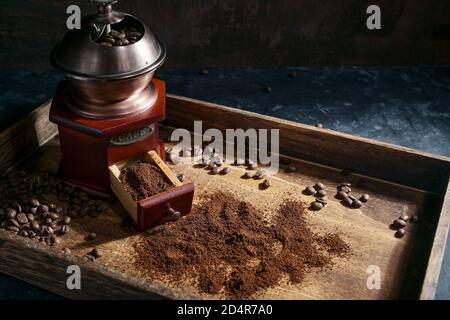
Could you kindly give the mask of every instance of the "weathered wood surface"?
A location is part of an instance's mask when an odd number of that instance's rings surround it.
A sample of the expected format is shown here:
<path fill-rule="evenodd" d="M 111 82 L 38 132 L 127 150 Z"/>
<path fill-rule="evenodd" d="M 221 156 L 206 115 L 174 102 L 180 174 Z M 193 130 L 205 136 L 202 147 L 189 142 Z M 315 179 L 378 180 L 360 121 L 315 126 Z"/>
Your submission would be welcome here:
<path fill-rule="evenodd" d="M 360 174 L 343 177 L 338 169 L 324 166 L 330 157 L 326 152 L 329 138 L 342 144 L 346 142 L 358 148 L 370 149 L 372 145 L 377 151 L 370 157 L 358 159 L 361 166 L 365 160 L 369 163 L 376 154 L 378 167 L 393 172 L 385 163 L 392 164 L 386 155 L 398 155 L 408 164 L 395 176 L 410 171 L 416 158 L 419 171 L 421 165 L 432 171 L 434 164 L 438 169 L 447 168 L 449 161 L 442 157 L 436 157 L 359 138 L 286 122 L 239 111 L 234 116 L 240 118 L 230 127 L 243 127 L 252 119 L 255 126 L 280 127 L 284 130 L 292 130 L 291 140 L 299 139 L 296 143 L 308 146 L 310 134 L 318 141 L 324 141 L 325 147 L 316 156 L 322 156 L 321 165 L 309 161 L 293 160 L 299 171 L 292 173 L 286 173 L 282 171 L 272 178 L 270 192 L 259 190 L 257 181 L 240 179 L 244 171 L 243 167 L 234 167 L 230 174 L 211 178 L 207 171 L 185 164 L 171 167 L 177 173 L 184 173 L 188 181 L 194 181 L 196 185 L 194 206 L 198 204 L 199 193 L 217 190 L 227 190 L 241 199 L 250 201 L 270 216 L 285 197 L 311 202 L 310 198 L 300 193 L 303 188 L 317 181 L 322 181 L 327 187 L 328 194 L 334 194 L 336 185 L 344 180 L 352 182 L 355 193 L 368 192 L 372 199 L 360 209 L 347 209 L 330 196 L 331 202 L 326 208 L 310 217 L 311 228 L 318 233 L 339 230 L 352 248 L 353 254 L 349 259 L 335 259 L 333 268 L 309 273 L 302 285 L 294 286 L 282 281 L 277 287 L 259 293 L 254 297 L 269 299 L 317 299 L 321 298 L 344 299 L 428 298 L 433 297 L 435 289 L 435 275 L 439 273 L 444 247 L 437 247 L 430 252 L 434 241 L 438 245 L 445 243 L 450 212 L 442 207 L 445 190 L 434 187 L 427 191 L 417 189 L 424 182 L 414 182 L 411 177 L 407 179 L 417 188 L 402 186 L 395 181 L 376 179 Z M 183 297 L 224 298 L 220 295 L 210 296 L 201 294 L 188 283 L 194 279 L 187 279 L 186 283 L 175 284 L 166 279 L 157 278 L 134 267 L 136 257 L 133 245 L 140 240 L 142 234 L 124 227 L 125 210 L 117 204 L 97 219 L 86 217 L 75 220 L 71 233 L 63 237 L 60 248 L 48 247 L 0 230 L 0 271 L 6 273 L 70 298 L 153 298 L 158 297 L 179 298 Z M 214 119 L 216 127 L 220 128 L 230 124 L 233 110 L 187 99 L 170 96 L 168 100 L 169 117 L 167 123 L 174 126 L 186 126 L 194 119 Z M 53 140 L 36 155 L 34 163 L 40 168 L 56 171 L 60 154 L 57 140 Z M 419 213 L 421 221 L 418 225 L 408 225 L 406 237 L 395 239 L 388 225 L 402 213 L 412 214 Z M 84 288 L 79 292 L 67 289 L 65 268 L 70 264 L 81 265 Z M 378 265 L 382 273 L 382 285 L 380 290 L 370 290 L 366 288 L 367 275 L 366 270 L 369 265 Z M 104 250 L 104 256 L 95 262 L 87 261 L 83 258 L 94 246 Z M 85 236 L 90 232 L 97 232 L 97 239 L 93 242 L 85 242 Z M 60 250 L 63 246 L 72 249 L 72 256 L 62 255 Z M 342 148 L 335 148 L 332 156 L 341 159 Z M 299 150 L 285 148 L 292 158 Z M 436 186 L 445 184 L 438 179 Z M 296 144 L 292 140 L 285 147 Z M 163 130 L 163 135 L 169 134 Z"/>

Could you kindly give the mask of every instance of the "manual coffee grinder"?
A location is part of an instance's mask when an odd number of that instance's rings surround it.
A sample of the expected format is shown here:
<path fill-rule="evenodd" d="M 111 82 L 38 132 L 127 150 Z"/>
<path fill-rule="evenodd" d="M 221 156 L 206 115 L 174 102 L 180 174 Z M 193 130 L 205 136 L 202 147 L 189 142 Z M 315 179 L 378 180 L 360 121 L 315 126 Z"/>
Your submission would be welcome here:
<path fill-rule="evenodd" d="M 112 5 L 116 0 L 90 0 L 97 4 L 97 13 L 82 18 L 81 29 L 68 31 L 61 42 L 56 45 L 51 54 L 51 63 L 65 73 L 67 79 L 58 85 L 50 110 L 50 121 L 58 125 L 62 156 L 60 169 L 63 180 L 99 196 L 111 196 L 108 166 L 119 161 L 154 149 L 164 160 L 164 147 L 159 138 L 158 123 L 165 118 L 165 82 L 153 78 L 155 70 L 164 62 L 166 53 L 164 48 L 157 40 L 148 27 L 132 15 L 112 10 Z"/>

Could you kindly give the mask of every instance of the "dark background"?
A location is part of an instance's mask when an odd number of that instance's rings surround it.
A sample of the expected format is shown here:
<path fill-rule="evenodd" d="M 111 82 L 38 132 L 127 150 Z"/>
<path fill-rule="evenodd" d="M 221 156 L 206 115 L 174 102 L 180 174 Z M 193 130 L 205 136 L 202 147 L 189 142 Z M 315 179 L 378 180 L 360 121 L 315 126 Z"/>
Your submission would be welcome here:
<path fill-rule="evenodd" d="M 120 0 L 115 8 L 135 15 L 149 26 L 168 50 L 167 62 L 157 73 L 167 82 L 168 93 L 186 96 L 312 125 L 322 123 L 325 128 L 413 148 L 450 157 L 450 0 L 210 0 Z M 87 0 L 0 0 L 0 131 L 4 129 L 52 97 L 57 84 L 65 77 L 49 66 L 49 52 L 65 33 L 66 9 L 69 4 L 80 4 L 83 15 L 96 10 Z M 0 274 L 0 299 L 56 298 L 51 294 L 15 279 Z M 450 246 L 447 245 L 436 297 L 450 300 Z M 381 6 L 382 30 L 369 31 L 366 27 L 366 9 L 371 3 Z M 198 73 L 203 68 L 209 68 L 208 76 Z M 272 93 L 267 93 L 260 89 L 271 85 Z M 287 75 L 294 70 L 298 76 L 292 79 Z"/>
<path fill-rule="evenodd" d="M 231 0 L 120 0 L 114 7 L 137 16 L 147 24 L 167 47 L 169 54 L 166 67 L 238 67 L 247 66 L 258 67 L 324 65 L 449 64 L 450 60 L 450 1 L 445 0 Z M 81 5 L 83 15 L 96 9 L 86 0 L 64 0 L 60 1 L 38 0 L 1 0 L 0 37 L 0 68 L 24 68 L 45 69 L 48 65 L 48 51 L 62 36 L 65 30 L 66 7 L 71 4 Z M 378 4 L 382 9 L 382 31 L 369 31 L 366 27 L 366 8 L 371 4 Z"/>

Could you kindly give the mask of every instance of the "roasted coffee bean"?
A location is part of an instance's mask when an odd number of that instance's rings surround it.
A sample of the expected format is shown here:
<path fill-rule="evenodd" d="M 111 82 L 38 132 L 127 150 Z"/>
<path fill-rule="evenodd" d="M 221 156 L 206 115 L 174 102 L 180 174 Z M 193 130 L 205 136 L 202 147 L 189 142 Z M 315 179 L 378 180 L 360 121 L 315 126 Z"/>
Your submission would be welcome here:
<path fill-rule="evenodd" d="M 398 218 L 406 222 L 408 222 L 408 221 L 410 218 L 407 214 L 403 214 Z"/>
<path fill-rule="evenodd" d="M 370 196 L 368 194 L 364 194 L 360 197 L 360 201 L 365 202 L 367 202 L 369 200 Z"/>
<path fill-rule="evenodd" d="M 291 165 L 289 166 L 285 169 L 286 172 L 291 173 L 296 171 L 296 167 Z"/>
<path fill-rule="evenodd" d="M 339 191 L 342 191 L 346 193 L 350 193 L 351 192 L 351 188 L 347 186 L 340 186 L 339 189 Z"/>
<path fill-rule="evenodd" d="M 227 174 L 231 172 L 231 168 L 230 167 L 226 167 L 224 168 L 219 172 L 223 175 Z"/>
<path fill-rule="evenodd" d="M 0 223 L 0 228 L 4 228 L 3 229 L 8 227 L 8 222 L 6 221 L 4 221 Z"/>
<path fill-rule="evenodd" d="M 22 230 L 20 231 L 22 236 L 26 237 L 30 236 L 29 235 L 28 231 L 24 230 Z"/>
<path fill-rule="evenodd" d="M 26 214 L 22 213 L 20 213 L 16 215 L 16 219 L 18 223 L 22 225 L 28 223 L 28 220 Z"/>
<path fill-rule="evenodd" d="M 112 47 L 113 45 L 111 43 L 107 42 L 101 42 L 100 45 L 107 47 Z"/>
<path fill-rule="evenodd" d="M 40 203 L 38 199 L 34 198 L 32 198 L 31 200 L 30 198 L 29 204 L 32 208 L 36 208 L 39 207 Z"/>
<path fill-rule="evenodd" d="M 12 231 L 16 233 L 17 233 L 21 230 L 16 226 L 9 226 L 8 225 L 7 230 Z"/>
<path fill-rule="evenodd" d="M 56 213 L 52 212 L 49 214 L 49 217 L 53 220 L 57 220 L 59 217 L 60 216 Z"/>
<path fill-rule="evenodd" d="M 258 167 L 259 166 L 255 163 L 251 163 L 253 164 L 249 164 L 248 167 L 249 170 L 256 170 Z"/>
<path fill-rule="evenodd" d="M 407 222 L 401 219 L 398 219 L 394 220 L 394 226 L 396 226 L 398 228 L 402 228 L 406 227 L 407 223 Z"/>
<path fill-rule="evenodd" d="M 345 192 L 341 190 L 337 192 L 336 197 L 338 199 L 342 199 L 340 200 L 347 198 L 348 196 L 349 195 Z"/>
<path fill-rule="evenodd" d="M 20 227 L 20 224 L 16 221 L 18 220 L 13 219 L 9 219 L 9 221 L 10 225 L 17 226 L 15 227 Z"/>
<path fill-rule="evenodd" d="M 67 215 L 72 218 L 74 218 L 78 217 L 78 212 L 72 208 L 69 208 L 67 211 Z"/>
<path fill-rule="evenodd" d="M 31 214 L 36 214 L 38 212 L 38 208 L 36 207 L 30 209 Z"/>
<path fill-rule="evenodd" d="M 53 221 L 50 217 L 46 217 L 48 218 L 45 218 L 44 222 L 46 223 L 44 224 L 50 225 Z"/>
<path fill-rule="evenodd" d="M 402 238 L 405 234 L 406 233 L 404 229 L 398 229 L 395 233 L 395 237 L 400 238 Z"/>
<path fill-rule="evenodd" d="M 60 214 L 62 213 L 63 209 L 62 207 L 56 207 L 54 211 L 55 213 Z"/>
<path fill-rule="evenodd" d="M 62 251 L 64 254 L 70 255 L 71 254 L 71 250 L 68 248 L 63 248 Z"/>
<path fill-rule="evenodd" d="M 267 179 L 265 179 L 261 184 L 262 188 L 266 189 L 270 187 L 270 181 Z"/>
<path fill-rule="evenodd" d="M 304 194 L 308 195 L 312 195 L 316 193 L 316 189 L 315 191 L 314 187 L 310 186 L 308 188 L 307 186 L 304 190 Z"/>
<path fill-rule="evenodd" d="M 326 196 L 326 191 L 322 189 L 320 190 L 318 190 L 314 195 L 315 197 L 322 198 Z"/>
<path fill-rule="evenodd" d="M 326 205 L 328 203 L 326 199 L 324 198 L 318 198 L 317 197 L 316 202 L 319 202 L 323 204 L 324 205 Z"/>
<path fill-rule="evenodd" d="M 324 184 L 321 183 L 317 183 L 314 185 L 314 189 L 318 191 L 320 190 L 324 190 L 325 187 Z"/>
<path fill-rule="evenodd" d="M 248 179 L 252 178 L 254 174 L 251 172 L 246 172 L 243 176 L 243 178 Z"/>
<path fill-rule="evenodd" d="M 79 212 L 78 211 L 78 216 L 80 217 L 84 217 L 88 215 L 92 211 L 93 211 L 95 210 L 91 207 L 88 206 L 86 207 L 81 208 Z"/>
<path fill-rule="evenodd" d="M 411 222 L 415 223 L 418 222 L 419 218 L 418 215 L 415 214 L 411 216 L 410 221 Z"/>
<path fill-rule="evenodd" d="M 17 211 L 11 208 L 7 208 L 6 211 L 6 218 L 10 219 L 14 219 L 16 217 L 17 213 Z"/>
<path fill-rule="evenodd" d="M 94 248 L 91 252 L 91 254 L 95 259 L 100 258 L 103 254 L 103 253 L 100 249 L 96 248 Z"/>
<path fill-rule="evenodd" d="M 39 209 L 38 211 L 42 213 L 50 212 L 49 211 L 49 207 L 45 205 L 41 205 L 43 204 L 39 205 Z"/>
<path fill-rule="evenodd" d="M 217 166 L 215 167 L 211 170 L 212 174 L 218 174 L 220 170 Z"/>
<path fill-rule="evenodd" d="M 50 203 L 48 206 L 50 211 L 55 211 L 57 207 L 54 203 Z"/>
<path fill-rule="evenodd" d="M 104 36 L 103 41 L 109 43 L 113 45 L 115 42 L 114 38 L 112 37 L 105 37 Z"/>
<path fill-rule="evenodd" d="M 70 231 L 70 227 L 68 225 L 64 225 L 60 228 L 59 233 L 61 235 L 63 235 L 69 232 Z"/>
<path fill-rule="evenodd" d="M 343 199 L 342 202 L 345 205 L 349 207 L 351 207 L 353 203 L 353 200 L 348 197 L 347 197 Z"/>
<path fill-rule="evenodd" d="M 323 128 L 323 124 L 319 123 L 317 123 L 316 122 L 315 127 L 319 128 Z"/>
<path fill-rule="evenodd" d="M 97 212 L 103 212 L 109 209 L 110 206 L 108 202 L 105 201 L 101 201 L 97 206 L 96 208 Z"/>
<path fill-rule="evenodd" d="M 259 170 L 254 176 L 254 178 L 258 179 L 259 180 L 265 178 L 267 176 L 267 172 L 263 169 Z"/>
<path fill-rule="evenodd" d="M 272 92 L 272 87 L 268 85 L 264 87 L 263 90 L 264 92 L 268 93 Z"/>
<path fill-rule="evenodd" d="M 354 199 L 352 203 L 352 207 L 355 208 L 360 208 L 362 205 L 361 201 L 357 199 Z"/>
<path fill-rule="evenodd" d="M 14 209 L 17 213 L 21 213 L 22 211 L 22 206 L 17 202 L 15 202 L 11 205 L 12 209 Z"/>
<path fill-rule="evenodd" d="M 39 230 L 40 226 L 38 222 L 39 221 L 34 220 L 33 222 L 32 220 L 30 227 L 31 225 L 31 229 L 35 231 Z"/>
<path fill-rule="evenodd" d="M 87 236 L 88 240 L 95 240 L 97 237 L 96 233 L 89 233 L 88 238 Z"/>
<path fill-rule="evenodd" d="M 34 221 L 35 217 L 32 213 L 28 213 L 27 215 L 26 213 L 26 216 L 29 222 L 30 220 L 30 222 Z"/>
<path fill-rule="evenodd" d="M 217 166 L 214 162 L 210 162 L 208 165 L 208 169 L 212 169 L 211 170 L 217 167 Z"/>
<path fill-rule="evenodd" d="M 324 205 L 321 203 L 317 201 L 313 202 L 312 202 L 310 206 L 310 209 L 313 210 L 317 211 L 322 209 Z"/>

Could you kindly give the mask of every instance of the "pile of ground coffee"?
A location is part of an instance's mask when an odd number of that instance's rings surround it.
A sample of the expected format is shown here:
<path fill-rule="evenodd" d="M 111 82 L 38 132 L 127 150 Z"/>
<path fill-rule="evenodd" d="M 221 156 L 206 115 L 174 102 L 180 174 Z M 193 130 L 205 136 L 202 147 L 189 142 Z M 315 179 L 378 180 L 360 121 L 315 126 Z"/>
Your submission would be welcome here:
<path fill-rule="evenodd" d="M 172 281 L 179 281 L 189 275 L 198 276 L 198 289 L 205 293 L 224 293 L 231 298 L 241 299 L 250 297 L 259 290 L 277 285 L 283 275 L 287 275 L 292 283 L 300 283 L 307 272 L 314 268 L 323 268 L 331 265 L 333 255 L 343 256 L 349 252 L 349 248 L 336 233 L 319 236 L 313 233 L 308 226 L 305 205 L 300 202 L 286 201 L 279 209 L 278 213 L 271 222 L 264 219 L 263 214 L 248 203 L 237 200 L 232 195 L 220 192 L 209 196 L 188 215 L 176 222 L 159 226 L 146 234 L 144 238 L 135 244 L 136 254 L 135 267 L 145 270 L 154 275 L 168 275 Z"/>
<path fill-rule="evenodd" d="M 121 173 L 119 178 L 125 188 L 131 195 L 134 200 L 138 201 L 168 190 L 174 187 L 163 173 L 160 168 L 155 165 L 148 163 L 137 163 L 121 170 Z"/>

